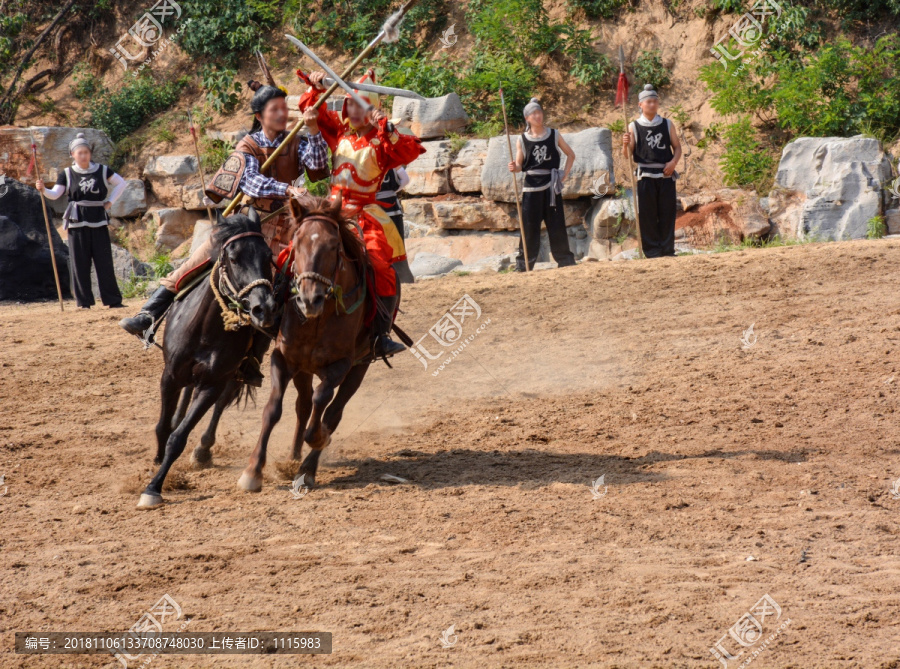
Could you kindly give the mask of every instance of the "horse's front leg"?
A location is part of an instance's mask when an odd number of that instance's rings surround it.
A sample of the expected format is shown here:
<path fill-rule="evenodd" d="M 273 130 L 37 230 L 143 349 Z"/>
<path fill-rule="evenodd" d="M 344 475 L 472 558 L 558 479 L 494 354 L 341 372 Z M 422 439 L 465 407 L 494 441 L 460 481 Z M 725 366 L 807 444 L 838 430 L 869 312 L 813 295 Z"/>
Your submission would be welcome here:
<path fill-rule="evenodd" d="M 306 431 L 305 440 L 312 450 L 303 462 L 298 477 L 303 477 L 302 485 L 310 487 L 314 486 L 319 457 L 322 450 L 331 442 L 331 433 L 322 421 L 323 414 L 334 397 L 335 391 L 347 375 L 352 366 L 352 362 L 349 358 L 334 363 L 325 369 L 322 375 L 322 381 L 316 389 L 313 396 L 313 409 L 309 424 Z"/>
<path fill-rule="evenodd" d="M 200 444 L 194 449 L 191 459 L 193 464 L 199 468 L 209 467 L 212 463 L 211 447 L 215 444 L 218 425 L 224 411 L 236 397 L 242 386 L 237 380 L 231 379 L 224 391 L 215 404 L 210 422 L 202 436 Z"/>
<path fill-rule="evenodd" d="M 296 417 L 296 423 L 292 449 L 292 459 L 297 461 L 301 459 L 303 443 L 307 424 L 309 420 L 313 405 L 313 375 L 301 372 L 294 377 L 293 381 L 298 393 L 295 405 Z"/>
<path fill-rule="evenodd" d="M 194 398 L 184 419 L 171 434 L 166 442 L 165 453 L 160 467 L 156 475 L 151 481 L 140 498 L 137 508 L 146 509 L 156 508 L 164 502 L 161 495 L 163 483 L 171 467 L 183 451 L 190 433 L 203 416 L 214 403 L 224 390 L 224 382 L 217 385 L 195 388 Z"/>
<path fill-rule="evenodd" d="M 276 347 L 271 356 L 271 394 L 264 410 L 261 433 L 257 445 L 252 453 L 247 467 L 243 472 L 238 482 L 238 486 L 247 491 L 256 492 L 260 491 L 262 487 L 262 471 L 266 462 L 266 452 L 269 439 L 272 431 L 282 416 L 283 400 L 287 385 L 291 377 L 286 360 L 280 350 Z"/>
<path fill-rule="evenodd" d="M 354 365 L 339 386 L 337 394 L 333 402 L 329 404 L 323 419 L 325 427 L 331 434 L 335 431 L 342 418 L 344 409 L 350 400 L 355 394 L 361 385 L 364 378 L 370 366 L 369 364 Z"/>
<path fill-rule="evenodd" d="M 164 457 L 166 444 L 175 427 L 173 420 L 179 400 L 179 390 L 173 377 L 164 371 L 160 381 L 160 391 L 161 403 L 160 416 L 155 429 L 157 441 L 157 449 L 153 464 L 160 465 Z"/>

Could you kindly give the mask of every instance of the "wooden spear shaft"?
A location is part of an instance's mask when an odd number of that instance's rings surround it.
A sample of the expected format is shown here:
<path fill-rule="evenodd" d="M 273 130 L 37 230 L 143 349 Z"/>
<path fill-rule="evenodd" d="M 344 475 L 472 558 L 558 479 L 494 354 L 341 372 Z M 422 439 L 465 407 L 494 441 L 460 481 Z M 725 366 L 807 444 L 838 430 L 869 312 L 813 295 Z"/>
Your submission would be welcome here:
<path fill-rule="evenodd" d="M 525 234 L 518 182 L 515 172 L 511 172 L 515 193 L 519 224 L 525 262 L 526 272 L 531 270 L 529 257 Z M 507 141 L 510 158 L 510 162 L 515 162 L 515 158 L 513 154 L 511 138 L 510 136 L 504 97 L 501 85 L 499 89 Z"/>
<path fill-rule="evenodd" d="M 340 78 L 346 80 L 360 64 L 387 35 L 383 28 L 378 34 L 364 49 L 343 72 Z M 285 138 L 273 152 L 260 168 L 260 172 L 263 172 L 271 166 L 284 148 L 289 144 L 305 123 L 301 117 Z M 333 82 L 310 109 L 318 110 L 339 87 L 338 82 Z M 226 208 L 223 212 L 223 217 L 228 216 L 242 201 L 244 197 L 243 193 L 239 193 Z M 408 0 L 394 16 L 402 17 L 418 0 Z M 398 22 L 394 27 L 396 30 L 399 23 L 399 17 Z"/>
<path fill-rule="evenodd" d="M 643 251 L 639 215 L 638 203 L 634 170 L 633 154 L 630 150 L 628 155 L 629 167 L 629 172 L 632 189 L 632 199 L 635 218 L 636 234 L 638 244 L 639 258 L 645 257 Z M 627 95 L 623 99 L 622 108 L 625 127 L 625 133 L 630 132 L 629 127 L 628 115 L 626 107 L 627 103 Z M 620 45 L 619 49 L 620 69 L 620 74 L 624 74 L 624 49 Z M 634 141 L 634 136 L 631 137 L 632 141 Z"/>
<path fill-rule="evenodd" d="M 61 312 L 64 311 L 64 305 L 53 242 L 52 233 L 46 202 L 43 190 L 40 193 L 44 218 L 48 236 L 48 242 L 58 298 Z M 37 148 L 32 132 L 31 137 L 32 141 L 31 146 L 34 163 L 38 179 L 41 179 L 41 171 L 39 161 L 37 155 Z"/>
<path fill-rule="evenodd" d="M 192 115 L 189 109 L 188 115 L 190 130 L 195 150 L 198 168 L 198 172 L 201 182 L 201 198 L 205 197 L 205 178 L 202 167 L 202 161 L 197 138 L 195 129 L 192 118 Z M 215 224 L 216 220 L 213 215 L 211 207 L 207 206 L 206 209 L 208 213 L 210 224 Z"/>

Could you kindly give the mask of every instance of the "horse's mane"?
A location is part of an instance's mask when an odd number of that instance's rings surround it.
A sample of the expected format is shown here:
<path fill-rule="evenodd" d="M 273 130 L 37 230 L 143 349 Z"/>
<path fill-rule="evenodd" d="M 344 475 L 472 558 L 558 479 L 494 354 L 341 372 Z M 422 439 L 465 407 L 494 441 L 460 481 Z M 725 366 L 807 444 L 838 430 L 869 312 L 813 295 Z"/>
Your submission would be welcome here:
<path fill-rule="evenodd" d="M 252 222 L 248 216 L 241 214 L 236 214 L 223 219 L 212 228 L 211 239 L 212 244 L 211 257 L 215 258 L 221 250 L 223 244 L 230 238 L 238 234 L 245 232 L 261 232 L 260 224 Z"/>
<path fill-rule="evenodd" d="M 332 219 L 337 223 L 341 241 L 344 251 L 352 262 L 366 264 L 367 258 L 364 243 L 359 234 L 355 222 L 341 211 L 335 214 L 333 210 L 334 202 L 330 199 L 308 195 L 301 200 L 304 212 L 304 218 L 313 215 L 323 216 Z M 290 232 L 293 237 L 303 219 L 297 219 L 291 209 L 291 217 L 292 221 Z"/>

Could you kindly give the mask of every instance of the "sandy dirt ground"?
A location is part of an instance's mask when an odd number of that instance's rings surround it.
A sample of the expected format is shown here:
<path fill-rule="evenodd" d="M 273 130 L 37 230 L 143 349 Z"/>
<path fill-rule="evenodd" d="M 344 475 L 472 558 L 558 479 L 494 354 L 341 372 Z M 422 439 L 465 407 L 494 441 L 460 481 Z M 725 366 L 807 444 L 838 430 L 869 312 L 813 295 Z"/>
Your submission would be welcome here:
<path fill-rule="evenodd" d="M 780 248 L 626 263 L 597 263 L 531 275 L 468 275 L 417 284 L 407 290 L 401 323 L 418 339 L 466 294 L 482 309 L 462 323 L 468 346 L 443 370 L 404 354 L 392 369 L 374 367 L 326 453 L 316 489 L 296 500 L 276 466 L 288 456 L 294 392 L 274 436 L 263 492 L 246 494 L 235 486 L 258 433 L 265 386 L 256 407 L 228 411 L 222 422 L 212 468 L 195 472 L 183 455 L 159 511 L 136 511 L 137 497 L 151 474 L 161 352 L 144 351 L 115 325 L 121 311 L 58 312 L 55 304 L 0 306 L 0 555 L 0 667 L 120 667 L 110 656 L 25 656 L 12 653 L 14 631 L 125 631 L 165 593 L 182 606 L 187 631 L 332 631 L 334 652 L 326 656 L 143 656 L 150 667 L 721 667 L 709 649 L 716 643 L 755 667 L 900 667 L 900 502 L 890 489 L 900 475 L 898 416 L 900 308 L 896 279 L 900 242 L 887 240 Z M 380 480 L 385 473 L 409 480 L 398 484 Z"/>

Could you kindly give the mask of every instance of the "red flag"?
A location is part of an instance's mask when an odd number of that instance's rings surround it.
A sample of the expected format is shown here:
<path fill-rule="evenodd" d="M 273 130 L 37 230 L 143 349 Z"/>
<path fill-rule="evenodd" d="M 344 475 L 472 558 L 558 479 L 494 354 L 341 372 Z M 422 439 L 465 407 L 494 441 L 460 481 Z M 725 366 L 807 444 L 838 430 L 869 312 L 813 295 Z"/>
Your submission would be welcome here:
<path fill-rule="evenodd" d="M 617 84 L 615 106 L 624 105 L 628 97 L 629 85 L 627 78 L 623 71 L 619 76 Z"/>

